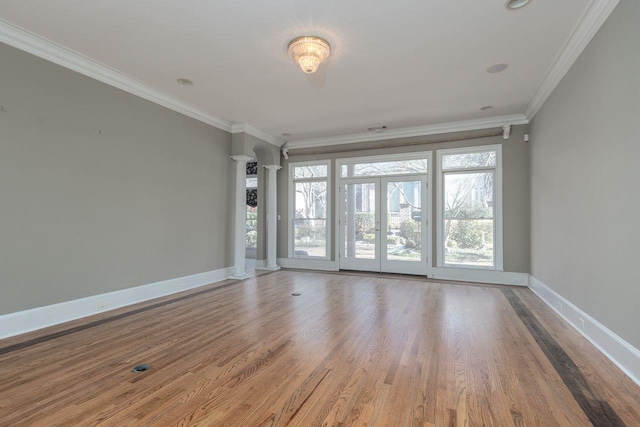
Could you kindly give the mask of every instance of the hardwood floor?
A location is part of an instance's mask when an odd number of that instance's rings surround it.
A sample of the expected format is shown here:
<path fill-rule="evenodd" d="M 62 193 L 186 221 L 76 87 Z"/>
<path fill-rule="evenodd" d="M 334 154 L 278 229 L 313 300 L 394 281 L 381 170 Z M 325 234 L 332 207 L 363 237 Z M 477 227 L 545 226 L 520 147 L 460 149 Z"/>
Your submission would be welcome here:
<path fill-rule="evenodd" d="M 640 389 L 608 360 L 526 288 L 452 284 L 402 276 L 306 272 L 282 270 L 239 282 L 224 282 L 17 337 L 0 341 L 0 426 L 141 426 L 260 426 L 264 425 L 477 426 L 640 426 Z M 132 366 L 149 362 L 151 370 L 132 374 Z"/>

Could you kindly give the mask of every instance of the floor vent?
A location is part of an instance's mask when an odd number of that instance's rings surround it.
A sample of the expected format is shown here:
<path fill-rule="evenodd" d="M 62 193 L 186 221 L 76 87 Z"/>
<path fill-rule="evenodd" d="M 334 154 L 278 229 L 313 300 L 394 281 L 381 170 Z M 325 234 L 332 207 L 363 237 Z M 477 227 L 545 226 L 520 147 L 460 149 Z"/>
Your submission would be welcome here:
<path fill-rule="evenodd" d="M 151 368 L 151 365 L 147 364 L 142 364 L 140 365 L 134 366 L 131 370 L 131 372 L 137 373 L 146 371 Z"/>

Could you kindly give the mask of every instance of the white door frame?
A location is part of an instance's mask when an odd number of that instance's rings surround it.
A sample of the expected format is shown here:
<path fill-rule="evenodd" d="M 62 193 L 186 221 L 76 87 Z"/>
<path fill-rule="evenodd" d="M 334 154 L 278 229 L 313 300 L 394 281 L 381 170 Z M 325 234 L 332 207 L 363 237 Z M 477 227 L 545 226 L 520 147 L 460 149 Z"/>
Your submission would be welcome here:
<path fill-rule="evenodd" d="M 338 269 L 340 269 L 341 253 L 344 247 L 344 226 L 341 216 L 343 210 L 342 189 L 345 181 L 356 182 L 372 182 L 372 178 L 378 178 L 390 181 L 408 179 L 420 176 L 426 180 L 426 187 L 422 191 L 423 203 L 422 207 L 423 213 L 422 223 L 423 231 L 423 260 L 420 264 L 425 267 L 421 273 L 407 273 L 411 274 L 423 274 L 429 277 L 433 277 L 433 258 L 432 254 L 433 238 L 433 179 L 434 167 L 432 151 L 423 151 L 421 152 L 381 155 L 359 157 L 336 159 L 335 176 L 335 194 L 338 199 L 334 206 L 334 214 L 338 221 L 334 230 L 334 255 Z M 343 165 L 354 163 L 377 162 L 399 160 L 411 160 L 414 159 L 427 159 L 427 173 L 408 175 L 391 175 L 372 177 L 342 178 L 341 173 Z M 383 191 L 379 188 L 377 198 L 379 199 Z"/>

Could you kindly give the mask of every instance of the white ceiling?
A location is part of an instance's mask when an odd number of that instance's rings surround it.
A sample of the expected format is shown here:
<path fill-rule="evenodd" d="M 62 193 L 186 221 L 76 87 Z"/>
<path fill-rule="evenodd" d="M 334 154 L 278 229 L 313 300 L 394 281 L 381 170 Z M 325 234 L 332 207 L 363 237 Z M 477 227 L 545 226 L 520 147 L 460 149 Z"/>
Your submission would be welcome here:
<path fill-rule="evenodd" d="M 528 6 L 514 11 L 506 10 L 503 0 L 370 0 L 366 1 L 249 0 L 237 1 L 203 0 L 84 0 L 0 0 L 0 17 L 5 27 L 16 27 L 65 47 L 140 81 L 147 90 L 158 90 L 202 115 L 211 116 L 223 123 L 246 122 L 251 127 L 283 140 L 305 140 L 361 133 L 371 126 L 386 125 L 390 133 L 404 128 L 525 113 L 582 21 L 600 0 L 532 0 Z M 287 57 L 286 46 L 293 37 L 309 34 L 322 36 L 332 44 L 332 55 L 316 74 L 306 75 Z M 492 64 L 504 62 L 511 66 L 504 72 L 491 75 L 484 70 Z M 196 83 L 190 87 L 177 85 L 176 78 L 188 78 Z M 479 111 L 485 105 L 494 105 L 495 109 Z M 6 37 L 0 40 L 19 46 Z"/>

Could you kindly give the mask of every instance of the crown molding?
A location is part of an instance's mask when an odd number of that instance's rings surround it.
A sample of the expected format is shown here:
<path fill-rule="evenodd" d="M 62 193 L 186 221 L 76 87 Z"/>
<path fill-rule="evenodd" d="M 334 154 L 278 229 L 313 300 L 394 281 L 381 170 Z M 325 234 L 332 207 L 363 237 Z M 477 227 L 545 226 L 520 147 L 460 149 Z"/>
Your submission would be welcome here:
<path fill-rule="evenodd" d="M 0 41 L 6 44 L 84 75 L 112 86 L 177 112 L 225 131 L 231 132 L 231 123 L 226 120 L 212 115 L 196 106 L 181 100 L 146 84 L 128 75 L 90 58 L 80 53 L 65 47 L 0 19 Z"/>
<path fill-rule="evenodd" d="M 386 131 L 380 134 L 362 133 L 337 136 L 295 140 L 284 144 L 290 149 L 382 140 L 387 139 L 431 135 L 461 131 L 485 129 L 507 125 L 526 124 L 532 119 L 618 4 L 620 0 L 594 0 L 589 7 L 531 97 L 522 114 L 484 119 L 452 122 L 433 125 L 404 128 Z M 243 132 L 279 147 L 283 145 L 284 141 L 253 127 L 245 122 L 231 122 L 212 115 L 200 108 L 161 91 L 117 70 L 61 45 L 0 19 L 0 42 L 4 43 L 132 94 L 225 131 L 233 133 Z"/>
<path fill-rule="evenodd" d="M 281 147 L 284 143 L 284 141 L 278 138 L 264 132 L 250 125 L 244 121 L 234 122 L 231 124 L 231 128 L 230 132 L 233 134 L 241 133 L 245 133 L 255 137 L 261 140 L 276 146 Z"/>
<path fill-rule="evenodd" d="M 524 110 L 524 115 L 531 120 L 563 78 L 610 15 L 619 2 L 619 0 L 594 0 L 591 4 L 564 45 L 559 54 L 545 75 L 545 76 L 531 97 Z"/>
<path fill-rule="evenodd" d="M 384 140 L 400 138 L 424 136 L 456 132 L 477 130 L 495 128 L 500 128 L 506 125 L 513 125 L 528 124 L 529 120 L 522 114 L 514 114 L 516 115 L 498 116 L 489 118 L 450 122 L 431 125 L 401 128 L 389 130 L 379 133 L 372 133 L 368 132 L 337 136 L 296 140 L 288 142 L 284 145 L 288 149 L 296 149 L 335 145 Z"/>

